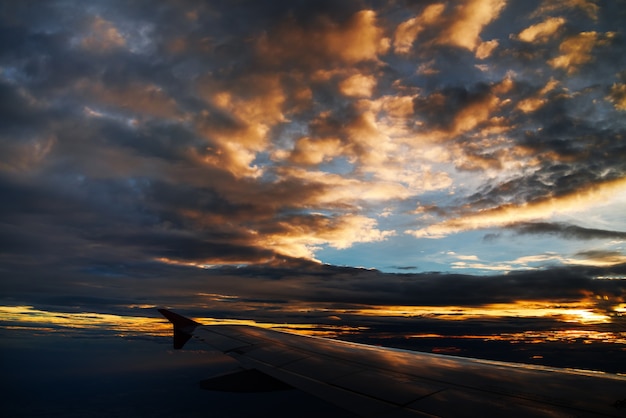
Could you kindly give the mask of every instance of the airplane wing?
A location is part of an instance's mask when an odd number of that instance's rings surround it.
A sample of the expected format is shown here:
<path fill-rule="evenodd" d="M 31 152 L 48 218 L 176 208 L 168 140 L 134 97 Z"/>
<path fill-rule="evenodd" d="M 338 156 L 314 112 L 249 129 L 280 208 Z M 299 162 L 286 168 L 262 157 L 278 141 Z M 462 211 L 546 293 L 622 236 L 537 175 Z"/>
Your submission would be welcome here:
<path fill-rule="evenodd" d="M 363 417 L 536 417 L 626 417 L 626 376 L 457 357 L 372 346 L 323 338 L 298 335 L 251 326 L 235 325 L 219 325 L 205 326 L 165 309 L 158 309 L 174 326 L 175 348 L 181 348 L 191 336 L 232 357 L 251 375 L 262 374 L 309 393 Z"/>

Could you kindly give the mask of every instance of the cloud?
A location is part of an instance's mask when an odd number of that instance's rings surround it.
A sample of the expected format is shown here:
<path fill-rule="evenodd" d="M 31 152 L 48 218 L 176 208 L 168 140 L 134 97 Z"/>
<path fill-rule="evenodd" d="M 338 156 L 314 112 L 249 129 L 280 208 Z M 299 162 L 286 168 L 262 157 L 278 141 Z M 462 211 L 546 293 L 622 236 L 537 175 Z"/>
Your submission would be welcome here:
<path fill-rule="evenodd" d="M 389 49 L 389 40 L 385 37 L 382 29 L 376 25 L 376 12 L 372 10 L 362 10 L 353 14 L 350 18 L 343 22 L 334 21 L 328 16 L 320 16 L 316 18 L 316 24 L 304 29 L 293 20 L 287 20 L 260 38 L 256 43 L 256 49 L 261 61 L 271 65 L 280 65 L 288 62 L 292 64 L 299 63 L 306 66 L 337 62 L 352 64 L 364 61 L 377 61 L 380 54 L 384 54 Z"/>
<path fill-rule="evenodd" d="M 517 105 L 517 109 L 521 110 L 522 112 L 527 113 L 533 112 L 539 109 L 544 106 L 547 102 L 547 98 L 545 97 L 549 92 L 553 90 L 559 85 L 559 81 L 552 78 L 547 83 L 536 95 L 520 100 Z"/>
<path fill-rule="evenodd" d="M 425 33 L 426 45 L 433 44 L 450 45 L 474 51 L 480 48 L 476 55 L 481 59 L 488 57 L 497 44 L 497 40 L 482 43 L 480 36 L 483 28 L 497 18 L 500 12 L 507 3 L 503 0 L 465 0 L 451 8 L 442 2 L 429 5 L 423 9 L 422 13 L 399 24 L 395 31 L 393 45 L 395 54 L 407 54 L 420 35 Z"/>
<path fill-rule="evenodd" d="M 555 12 L 560 12 L 570 10 L 579 10 L 585 13 L 590 19 L 597 20 L 597 15 L 600 9 L 596 1 L 592 0 L 544 0 L 538 8 L 531 16 L 541 16 Z"/>
<path fill-rule="evenodd" d="M 316 165 L 331 160 L 335 157 L 342 155 L 343 151 L 341 141 L 337 138 L 325 138 L 315 139 L 307 137 L 302 137 L 296 141 L 294 148 L 289 155 L 289 160 L 297 164 L 312 165 Z"/>
<path fill-rule="evenodd" d="M 421 32 L 425 30 L 429 26 L 435 24 L 440 21 L 440 17 L 445 9 L 445 4 L 431 4 L 424 8 L 423 12 L 418 16 L 414 17 L 403 22 L 397 27 L 394 36 L 393 46 L 395 54 L 404 54 L 409 52 L 413 44 Z"/>
<path fill-rule="evenodd" d="M 376 85 L 376 79 L 370 75 L 355 74 L 346 79 L 339 84 L 339 91 L 346 96 L 355 97 L 370 97 Z"/>
<path fill-rule="evenodd" d="M 622 111 L 626 110 L 626 83 L 622 82 L 623 83 L 615 83 L 611 86 L 609 94 L 606 99 L 613 103 L 615 108 Z M 626 74 L 620 74 L 620 78 L 623 80 L 626 80 Z"/>
<path fill-rule="evenodd" d="M 507 227 L 514 229 L 520 234 L 548 234 L 557 235 L 566 239 L 578 239 L 582 240 L 599 239 L 607 239 L 626 240 L 626 232 L 586 228 L 574 225 L 559 223 L 536 222 L 534 223 L 513 223 Z"/>
<path fill-rule="evenodd" d="M 504 226 L 518 222 L 527 222 L 549 218 L 554 215 L 581 211 L 589 207 L 600 205 L 616 193 L 623 191 L 626 187 L 626 179 L 621 178 L 590 185 L 557 197 L 549 197 L 518 205 L 512 204 L 506 204 L 493 208 L 472 212 L 417 230 L 410 230 L 404 231 L 417 237 L 440 237 L 449 234 L 469 230 Z"/>
<path fill-rule="evenodd" d="M 556 18 L 554 17 L 550 17 L 540 23 L 531 26 L 523 30 L 517 35 L 517 39 L 522 41 L 531 43 L 536 42 L 545 42 L 555 35 L 560 28 L 566 23 L 565 19 L 561 17 Z"/>
<path fill-rule="evenodd" d="M 489 41 L 481 42 L 479 46 L 477 47 L 476 52 L 476 58 L 481 59 L 485 59 L 489 57 L 498 46 L 499 44 L 498 40 L 491 40 Z"/>
<path fill-rule="evenodd" d="M 450 19 L 449 24 L 438 39 L 439 43 L 449 44 L 468 49 L 473 51 L 481 45 L 480 34 L 484 27 L 498 17 L 499 14 L 506 4 L 505 0 L 468 0 L 458 5 L 454 9 L 453 15 Z"/>
<path fill-rule="evenodd" d="M 166 2 L 156 9 L 147 2 L 84 5 L 70 0 L 33 8 L 17 3 L 0 20 L 0 178 L 7 204 L 3 205 L 3 247 L 11 255 L 1 259 L 22 267 L 34 255 L 50 269 L 65 263 L 89 264 L 99 259 L 154 262 L 167 268 L 227 264 L 294 262 L 294 258 L 319 259 L 322 253 L 350 257 L 345 263 L 434 266 L 429 260 L 385 260 L 388 248 L 418 248 L 420 243 L 394 233 L 407 229 L 434 237 L 477 228 L 507 228 L 510 221 L 553 222 L 552 214 L 595 207 L 593 200 L 613 199 L 623 189 L 605 186 L 624 177 L 622 78 L 623 45 L 616 40 L 620 28 L 614 6 L 602 4 L 594 21 L 587 18 L 590 2 L 543 2 L 548 13 L 530 18 L 535 7 L 497 1 L 430 2 L 426 4 L 339 2 L 243 2 L 212 4 Z M 369 257 L 358 251 L 343 251 L 358 242 L 380 250 L 380 257 Z M 601 230 L 608 222 L 602 213 L 588 223 L 590 229 Z M 489 265 L 488 256 L 476 253 L 479 260 L 459 260 Z M 559 253 L 562 265 L 578 257 Z M 432 208 L 420 214 L 410 212 L 415 207 Z M 579 244 L 574 253 L 594 249 Z M 417 226 L 406 226 L 419 214 Z"/>
<path fill-rule="evenodd" d="M 92 21 L 90 25 L 90 34 L 82 39 L 80 43 L 81 47 L 82 47 L 96 53 L 126 46 L 126 40 L 112 22 L 106 20 L 97 15 Z"/>
<path fill-rule="evenodd" d="M 591 30 L 590 32 L 582 32 L 566 39 L 560 44 L 559 49 L 560 55 L 552 59 L 547 63 L 554 68 L 560 68 L 564 69 L 570 74 L 576 72 L 580 66 L 593 60 L 592 52 L 596 46 L 600 46 L 607 45 L 614 36 L 614 33 L 607 33 L 603 35 Z"/>

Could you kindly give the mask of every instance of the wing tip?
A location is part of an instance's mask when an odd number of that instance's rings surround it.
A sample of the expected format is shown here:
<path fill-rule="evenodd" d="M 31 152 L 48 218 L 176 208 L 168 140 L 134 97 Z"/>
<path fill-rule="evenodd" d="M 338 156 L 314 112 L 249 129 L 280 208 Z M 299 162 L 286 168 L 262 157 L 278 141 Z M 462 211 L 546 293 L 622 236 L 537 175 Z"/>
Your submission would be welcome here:
<path fill-rule="evenodd" d="M 173 324 L 173 349 L 182 349 L 186 342 L 190 339 L 195 328 L 201 324 L 191 319 L 178 314 L 167 309 L 161 308 L 157 311 Z"/>

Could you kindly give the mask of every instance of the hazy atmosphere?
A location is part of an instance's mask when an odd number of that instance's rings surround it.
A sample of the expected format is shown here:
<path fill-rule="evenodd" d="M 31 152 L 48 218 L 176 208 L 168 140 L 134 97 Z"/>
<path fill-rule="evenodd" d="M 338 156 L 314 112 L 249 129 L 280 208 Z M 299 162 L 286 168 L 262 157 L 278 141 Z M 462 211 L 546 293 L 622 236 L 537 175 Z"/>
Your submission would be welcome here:
<path fill-rule="evenodd" d="M 183 358 L 169 351 L 169 326 L 154 309 L 163 306 L 208 323 L 227 319 L 364 342 L 433 352 L 626 373 L 626 75 L 626 2 L 622 0 L 304 1 L 70 1 L 0 1 L 0 328 L 3 369 L 20 381 L 11 390 L 29 392 L 29 353 L 56 374 L 81 369 L 86 376 L 101 375 L 83 348 L 111 362 L 123 343 L 133 348 L 118 370 L 131 375 L 145 358 L 143 370 L 172 361 L 167 373 L 195 364 L 197 345 Z M 41 413 L 37 407 L 20 415 L 16 402 L 10 405 L 11 417 Z M 197 384 L 196 375 L 177 375 L 178 382 Z M 134 409 L 133 416 L 156 412 Z"/>

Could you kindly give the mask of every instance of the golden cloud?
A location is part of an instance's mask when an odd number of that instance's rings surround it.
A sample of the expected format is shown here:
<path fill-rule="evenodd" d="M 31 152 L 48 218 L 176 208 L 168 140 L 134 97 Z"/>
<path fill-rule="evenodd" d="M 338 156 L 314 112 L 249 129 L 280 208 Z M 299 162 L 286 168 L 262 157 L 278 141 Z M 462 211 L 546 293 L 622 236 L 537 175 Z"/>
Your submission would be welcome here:
<path fill-rule="evenodd" d="M 337 249 L 347 249 L 355 243 L 374 242 L 384 240 L 388 237 L 394 235 L 394 231 L 382 231 L 377 228 L 377 222 L 373 219 L 359 215 L 349 214 L 335 217 L 317 216 L 312 216 L 293 218 L 278 224 L 281 228 L 280 232 L 259 235 L 257 245 L 261 247 L 269 247 L 278 253 L 291 257 L 314 259 L 314 252 L 322 246 L 327 245 Z"/>
<path fill-rule="evenodd" d="M 403 54 L 408 53 L 420 33 L 425 29 L 427 25 L 431 25 L 439 21 L 439 19 L 445 8 L 445 4 L 434 4 L 426 7 L 421 15 L 410 19 L 400 24 L 395 31 L 393 44 L 395 53 L 398 54 Z"/>
<path fill-rule="evenodd" d="M 546 85 L 539 91 L 537 95 L 524 99 L 519 101 L 516 107 L 519 111 L 520 110 L 525 113 L 529 113 L 537 110 L 545 105 L 547 101 L 544 97 L 547 93 L 553 90 L 559 83 L 556 79 L 550 79 Z"/>
<path fill-rule="evenodd" d="M 252 165 L 257 153 L 265 150 L 269 144 L 268 133 L 273 126 L 286 120 L 283 111 L 283 106 L 286 100 L 286 96 L 279 75 L 252 75 L 236 79 L 231 86 L 224 88 L 220 84 L 209 78 L 202 80 L 199 84 L 199 88 L 207 100 L 233 119 L 237 123 L 226 126 L 221 126 L 205 121 L 201 118 L 197 122 L 196 130 L 211 142 L 211 146 L 217 148 L 202 158 L 205 163 L 228 170 L 237 177 L 257 177 L 262 174 L 261 169 Z"/>
<path fill-rule="evenodd" d="M 376 79 L 373 75 L 355 74 L 342 81 L 339 85 L 339 90 L 343 95 L 351 97 L 370 97 L 376 85 Z"/>
<path fill-rule="evenodd" d="M 481 59 L 485 59 L 489 57 L 497 47 L 499 44 L 498 40 L 491 40 L 480 43 L 476 50 L 476 58 Z"/>
<path fill-rule="evenodd" d="M 525 29 L 518 34 L 517 38 L 522 41 L 530 43 L 536 42 L 545 42 L 557 32 L 566 22 L 564 18 L 560 17 L 551 17 L 540 23 L 531 26 Z"/>
<path fill-rule="evenodd" d="M 599 6 L 596 4 L 596 0 L 544 0 L 537 10 L 530 17 L 544 16 L 546 14 L 572 9 L 578 9 L 583 11 L 590 18 L 597 21 L 597 14 L 599 10 Z"/>
<path fill-rule="evenodd" d="M 564 68 L 570 74 L 576 71 L 580 65 L 590 62 L 593 58 L 591 52 L 596 46 L 605 45 L 616 35 L 611 31 L 603 35 L 601 35 L 594 31 L 589 32 L 583 32 L 568 38 L 561 43 L 559 50 L 561 54 L 547 62 L 554 68 Z"/>
<path fill-rule="evenodd" d="M 610 93 L 607 97 L 607 101 L 608 100 L 613 103 L 615 108 L 617 109 L 626 111 L 626 83 L 615 83 L 611 88 Z"/>
<path fill-rule="evenodd" d="M 297 140 L 294 148 L 289 157 L 290 161 L 297 164 L 314 165 L 328 161 L 339 155 L 343 152 L 343 147 L 341 141 L 336 138 L 329 138 L 313 139 L 308 137 L 304 137 Z"/>
<path fill-rule="evenodd" d="M 439 43 L 453 45 L 473 51 L 481 44 L 480 35 L 484 27 L 498 17 L 499 14 L 506 4 L 505 0 L 467 0 L 455 8 L 454 13 L 449 26 L 441 35 L 438 40 Z"/>

